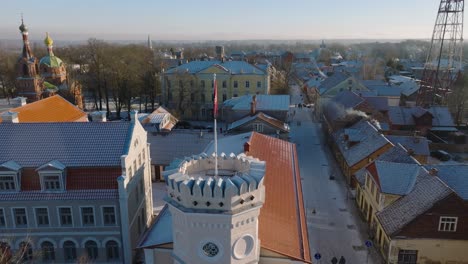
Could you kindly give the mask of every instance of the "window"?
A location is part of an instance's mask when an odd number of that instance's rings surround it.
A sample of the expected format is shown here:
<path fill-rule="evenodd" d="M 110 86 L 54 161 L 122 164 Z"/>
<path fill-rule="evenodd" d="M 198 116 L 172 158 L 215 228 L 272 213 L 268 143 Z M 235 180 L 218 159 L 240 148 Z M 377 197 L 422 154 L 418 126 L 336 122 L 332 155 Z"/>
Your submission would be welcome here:
<path fill-rule="evenodd" d="M 145 162 L 146 158 L 145 157 L 145 148 L 144 150 L 143 148 L 142 153 L 143 162 Z"/>
<path fill-rule="evenodd" d="M 227 100 L 227 95 L 225 94 L 224 93 L 222 97 L 223 99 L 222 98 L 223 102 Z"/>
<path fill-rule="evenodd" d="M 6 227 L 6 223 L 4 209 L 0 209 L 0 228 L 5 227 Z"/>
<path fill-rule="evenodd" d="M 375 192 L 375 185 L 372 181 L 371 183 L 371 193 L 374 194 Z"/>
<path fill-rule="evenodd" d="M 238 81 L 234 81 L 234 88 L 238 88 Z"/>
<path fill-rule="evenodd" d="M 227 82 L 224 80 L 222 83 L 222 88 L 227 88 Z"/>
<path fill-rule="evenodd" d="M 138 169 L 137 168 L 137 163 L 135 159 L 133 162 L 134 171 L 134 175 Z"/>
<path fill-rule="evenodd" d="M 263 124 L 259 123 L 254 123 L 253 126 L 253 130 L 257 132 L 263 132 Z"/>
<path fill-rule="evenodd" d="M 76 246 L 74 242 L 70 241 L 66 241 L 63 245 L 64 255 L 65 260 L 68 262 L 72 262 L 76 260 L 77 258 L 76 250 Z"/>
<path fill-rule="evenodd" d="M 205 81 L 203 80 L 201 80 L 201 88 L 205 88 Z"/>
<path fill-rule="evenodd" d="M 30 243 L 24 242 L 24 241 L 19 244 L 20 248 L 20 254 L 22 261 L 28 261 L 33 259 L 33 251 Z"/>
<path fill-rule="evenodd" d="M 380 201 L 379 202 L 380 194 L 378 188 L 376 188 L 375 196 L 375 200 L 377 203 L 378 205 Z"/>
<path fill-rule="evenodd" d="M 82 208 L 81 209 L 82 221 L 82 225 L 94 225 L 94 211 L 93 207 L 84 207 Z"/>
<path fill-rule="evenodd" d="M 116 223 L 115 208 L 113 207 L 103 207 L 102 209 L 103 217 L 103 221 L 105 225 L 115 225 Z"/>
<path fill-rule="evenodd" d="M 60 222 L 61 226 L 71 226 L 73 225 L 72 218 L 72 213 L 71 208 L 59 208 L 59 212 Z"/>
<path fill-rule="evenodd" d="M 257 81 L 257 88 L 261 88 L 262 84 L 261 85 L 261 81 Z"/>
<path fill-rule="evenodd" d="M 132 168 L 131 165 L 128 169 L 127 175 L 128 174 L 127 176 L 131 177 L 132 173 Z"/>
<path fill-rule="evenodd" d="M 398 257 L 398 264 L 417 264 L 417 251 L 415 250 L 399 250 Z"/>
<path fill-rule="evenodd" d="M 15 225 L 18 227 L 22 227 L 27 226 L 27 220 L 26 209 L 24 208 L 14 208 L 13 211 Z"/>
<path fill-rule="evenodd" d="M 107 261 L 108 260 L 118 260 L 119 258 L 119 247 L 117 243 L 117 242 L 110 240 L 112 241 L 108 241 L 105 246 L 106 248 Z"/>
<path fill-rule="evenodd" d="M 85 243 L 85 248 L 87 253 L 88 259 L 93 260 L 98 258 L 98 250 L 97 243 L 94 241 L 90 240 Z"/>
<path fill-rule="evenodd" d="M 201 113 L 202 111 L 202 117 L 205 117 L 206 115 L 206 109 L 202 109 Z"/>
<path fill-rule="evenodd" d="M 203 92 L 201 95 L 201 102 L 204 103 L 205 103 L 205 95 Z"/>
<path fill-rule="evenodd" d="M 35 208 L 36 220 L 37 227 L 38 226 L 47 226 L 49 225 L 49 221 L 48 210 L 47 208 Z"/>
<path fill-rule="evenodd" d="M 141 154 L 142 153 L 138 154 L 138 163 L 140 167 L 142 163 Z"/>
<path fill-rule="evenodd" d="M 46 176 L 42 176 L 43 182 L 43 190 L 52 191 L 54 191 L 61 190 L 60 177 L 59 175 L 48 175 Z"/>
<path fill-rule="evenodd" d="M 248 88 L 250 87 L 250 82 L 248 81 L 245 82 L 245 87 Z"/>
<path fill-rule="evenodd" d="M 439 231 L 451 232 L 455 232 L 456 231 L 457 223 L 457 217 L 440 217 L 439 226 Z"/>
<path fill-rule="evenodd" d="M 0 191 L 16 191 L 15 184 L 14 176 L 0 176 Z"/>
<path fill-rule="evenodd" d="M 48 241 L 46 241 L 41 244 L 42 258 L 43 262 L 54 261 L 55 259 L 55 252 L 54 247 L 52 243 Z"/>

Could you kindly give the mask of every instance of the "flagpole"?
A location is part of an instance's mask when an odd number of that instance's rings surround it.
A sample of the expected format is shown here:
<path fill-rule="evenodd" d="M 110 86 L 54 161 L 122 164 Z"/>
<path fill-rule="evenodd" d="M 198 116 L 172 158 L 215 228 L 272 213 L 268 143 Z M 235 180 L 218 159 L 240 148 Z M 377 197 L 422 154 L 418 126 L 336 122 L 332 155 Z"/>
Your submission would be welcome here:
<path fill-rule="evenodd" d="M 217 106 L 218 108 L 217 101 L 217 89 L 216 78 L 216 74 L 213 74 L 214 82 L 214 110 L 213 108 L 214 112 L 214 139 L 215 163 L 215 177 L 219 176 L 218 175 L 218 151 L 217 132 L 217 113 L 218 111 Z"/>

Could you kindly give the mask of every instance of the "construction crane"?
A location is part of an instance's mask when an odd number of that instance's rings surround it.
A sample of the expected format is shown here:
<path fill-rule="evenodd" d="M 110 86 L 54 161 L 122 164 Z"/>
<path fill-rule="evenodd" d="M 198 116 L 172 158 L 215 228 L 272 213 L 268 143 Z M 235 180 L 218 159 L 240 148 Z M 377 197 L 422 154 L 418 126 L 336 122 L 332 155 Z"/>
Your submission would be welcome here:
<path fill-rule="evenodd" d="M 417 105 L 427 108 L 433 105 L 443 105 L 447 104 L 447 96 L 453 92 L 453 84 L 458 77 L 462 69 L 462 56 L 464 0 L 441 0 L 440 3 L 434 28 L 430 48 L 428 53 L 421 80 L 420 87 L 416 101 Z"/>

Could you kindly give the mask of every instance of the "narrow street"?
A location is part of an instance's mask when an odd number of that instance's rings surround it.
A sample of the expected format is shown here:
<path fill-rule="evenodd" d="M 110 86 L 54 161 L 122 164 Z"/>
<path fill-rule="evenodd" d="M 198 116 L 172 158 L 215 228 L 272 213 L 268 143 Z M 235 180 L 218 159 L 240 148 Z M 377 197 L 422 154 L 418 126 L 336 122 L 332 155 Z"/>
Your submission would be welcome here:
<path fill-rule="evenodd" d="M 297 144 L 297 149 L 299 157 L 299 163 L 302 181 L 304 200 L 309 231 L 309 237 L 312 256 L 319 252 L 322 258 L 318 261 L 313 259 L 314 263 L 331 263 L 333 256 L 339 260 L 342 255 L 348 264 L 375 263 L 381 263 L 380 259 L 375 250 L 371 248 L 368 261 L 368 251 L 364 243 L 368 238 L 365 224 L 360 218 L 358 210 L 346 187 L 344 179 L 330 152 L 325 145 L 319 123 L 313 122 L 311 113 L 312 108 L 301 107 L 303 108 L 291 107 L 290 113 L 291 141 Z M 295 105 L 302 102 L 298 86 L 293 86 L 291 104 Z M 334 180 L 329 179 L 330 173 L 336 176 Z"/>

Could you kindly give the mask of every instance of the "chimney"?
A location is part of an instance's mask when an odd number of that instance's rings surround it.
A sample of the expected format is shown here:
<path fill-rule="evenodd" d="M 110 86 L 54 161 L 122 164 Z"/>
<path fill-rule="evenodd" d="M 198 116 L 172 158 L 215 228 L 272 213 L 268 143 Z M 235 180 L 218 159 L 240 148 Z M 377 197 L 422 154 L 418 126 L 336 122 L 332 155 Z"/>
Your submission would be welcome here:
<path fill-rule="evenodd" d="M 1 117 L 2 117 L 3 123 L 19 123 L 18 114 L 17 112 L 7 111 L 8 112 L 4 112 Z"/>
<path fill-rule="evenodd" d="M 96 111 L 91 113 L 91 117 L 93 122 L 107 122 L 106 113 L 105 111 Z"/>
<path fill-rule="evenodd" d="M 251 107 L 250 114 L 251 116 L 255 115 L 256 111 L 256 95 L 253 95 L 252 98 Z"/>
<path fill-rule="evenodd" d="M 16 100 L 15 105 L 16 106 L 18 107 L 23 106 L 27 104 L 27 98 L 23 97 L 18 97 L 14 99 Z"/>
<path fill-rule="evenodd" d="M 248 153 L 250 150 L 250 143 L 249 142 L 245 142 L 244 145 L 244 153 Z"/>
<path fill-rule="evenodd" d="M 432 176 L 437 176 L 438 172 L 438 169 L 436 168 L 432 168 L 429 170 L 429 174 Z"/>
<path fill-rule="evenodd" d="M 414 149 L 410 148 L 408 148 L 407 153 L 411 156 L 413 156 L 415 153 Z"/>

